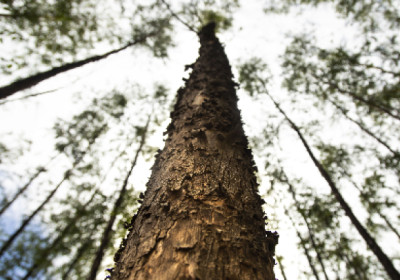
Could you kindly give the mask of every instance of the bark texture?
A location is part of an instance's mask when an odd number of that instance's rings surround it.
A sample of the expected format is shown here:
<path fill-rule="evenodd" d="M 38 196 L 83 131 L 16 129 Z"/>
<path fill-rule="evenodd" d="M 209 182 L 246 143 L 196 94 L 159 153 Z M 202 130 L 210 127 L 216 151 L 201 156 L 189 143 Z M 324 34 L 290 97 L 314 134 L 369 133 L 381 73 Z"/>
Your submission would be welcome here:
<path fill-rule="evenodd" d="M 141 207 L 132 220 L 130 232 L 115 257 L 116 266 L 110 278 L 119 280 L 126 279 L 134 280 L 147 279 L 239 279 L 243 280 L 274 279 L 273 266 L 274 248 L 277 242 L 277 235 L 265 230 L 265 222 L 262 208 L 263 200 L 258 196 L 254 162 L 242 126 L 230 65 L 222 47 L 214 33 L 214 24 L 209 24 L 199 32 L 200 44 L 200 56 L 194 64 L 187 67 L 194 68 L 184 88 L 178 90 L 177 102 L 171 116 L 172 121 L 167 130 L 168 137 L 164 149 L 157 156 Z"/>

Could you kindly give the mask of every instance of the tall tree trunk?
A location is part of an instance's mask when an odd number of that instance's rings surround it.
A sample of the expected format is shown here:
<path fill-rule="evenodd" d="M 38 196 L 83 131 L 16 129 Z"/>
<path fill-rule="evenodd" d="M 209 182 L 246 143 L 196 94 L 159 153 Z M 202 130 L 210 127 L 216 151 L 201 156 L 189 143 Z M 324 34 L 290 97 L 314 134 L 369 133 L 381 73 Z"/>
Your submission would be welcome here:
<path fill-rule="evenodd" d="M 289 216 L 289 218 L 295 229 L 297 235 L 300 241 L 300 244 L 303 249 L 309 265 L 313 274 L 316 279 L 316 280 L 320 280 L 317 269 L 316 268 L 314 265 L 314 263 L 307 247 L 306 242 L 297 228 L 295 223 L 289 213 L 287 209 L 285 209 L 285 213 L 288 218 Z"/>
<path fill-rule="evenodd" d="M 341 255 L 342 259 L 344 260 L 347 267 L 347 269 L 352 269 L 354 273 L 358 278 L 359 279 L 365 280 L 369 279 L 369 276 L 368 278 L 366 274 L 365 276 L 365 272 L 361 272 L 359 268 L 358 268 L 356 264 L 355 266 L 349 257 L 347 253 Z M 349 272 L 348 275 L 351 275 Z"/>
<path fill-rule="evenodd" d="M 321 175 L 329 185 L 333 194 L 340 205 L 368 246 L 378 259 L 391 279 L 396 280 L 400 279 L 400 273 L 397 271 L 392 262 L 389 258 L 382 250 L 378 244 L 361 223 L 355 215 L 350 207 L 344 199 L 336 185 L 333 180 L 329 174 L 315 156 L 300 130 L 297 126 L 287 115 L 280 106 L 267 91 L 267 94 L 276 107 L 281 113 L 299 137 L 308 154 L 312 161 L 319 171 Z"/>
<path fill-rule="evenodd" d="M 31 94 L 23 96 L 19 98 L 11 99 L 6 99 L 2 101 L 0 101 L 0 106 L 11 102 L 19 101 L 42 95 L 54 92 L 60 89 L 61 88 L 57 88 L 55 89 L 49 90 L 41 92 Z"/>
<path fill-rule="evenodd" d="M 279 265 L 280 270 L 284 279 L 284 280 L 288 280 L 287 276 L 286 276 L 284 267 L 282 263 L 282 257 L 280 256 L 276 256 L 277 261 Z"/>
<path fill-rule="evenodd" d="M 167 129 L 168 136 L 164 149 L 157 156 L 142 204 L 137 214 L 132 219 L 131 230 L 115 256 L 116 268 L 111 274 L 112 279 L 247 279 L 275 279 L 273 271 L 274 262 L 273 257 L 277 236 L 265 230 L 265 224 L 262 208 L 263 201 L 258 194 L 254 163 L 242 126 L 230 65 L 222 47 L 214 33 L 215 23 L 207 24 L 199 33 L 200 43 L 200 56 L 193 66 L 193 70 L 185 87 L 178 90 L 177 102 L 171 115 L 172 120 Z"/>
<path fill-rule="evenodd" d="M 64 273 L 63 273 L 61 278 L 62 280 L 66 280 L 70 278 L 70 276 L 69 278 L 71 272 L 75 267 L 84 254 L 90 247 L 95 241 L 93 239 L 89 238 L 90 239 L 85 240 L 83 244 L 79 248 L 71 261 L 67 267 L 67 268 Z M 91 232 L 91 235 L 95 233 L 93 232 Z"/>
<path fill-rule="evenodd" d="M 38 167 L 36 173 L 32 175 L 26 184 L 21 188 L 20 188 L 10 201 L 7 202 L 0 210 L 0 217 L 18 198 L 18 197 L 22 195 L 30 186 L 35 179 L 42 173 L 46 171 L 47 171 L 46 167 Z M 59 154 L 58 154 L 54 156 L 53 156 L 46 165 L 47 166 L 57 157 L 58 157 Z"/>
<path fill-rule="evenodd" d="M 0 210 L 0 217 L 17 199 L 17 198 L 25 192 L 36 178 L 42 173 L 46 171 L 46 169 L 44 168 L 39 168 L 30 178 L 26 184 L 25 182 L 25 185 L 17 191 L 17 192 Z"/>
<path fill-rule="evenodd" d="M 366 105 L 370 108 L 373 108 L 379 111 L 383 112 L 392 117 L 398 120 L 400 120 L 400 115 L 393 113 L 392 110 L 397 110 L 395 109 L 373 101 L 362 96 L 352 92 L 353 91 L 346 90 L 342 88 L 337 84 L 320 76 L 315 75 L 313 76 L 320 80 L 326 84 L 330 87 L 336 90 L 340 93 L 352 97 L 353 99 L 365 104 Z"/>
<path fill-rule="evenodd" d="M 307 218 L 302 210 L 301 210 L 299 202 L 297 199 L 295 190 L 293 186 L 288 180 L 284 182 L 288 185 L 288 189 L 292 196 L 297 211 L 302 217 L 304 221 L 307 228 L 309 234 L 309 238 L 312 246 L 313 247 L 317 257 L 317 259 L 322 269 L 322 271 L 326 280 L 329 280 L 323 260 L 320 250 L 317 245 L 315 241 L 314 234 L 313 230 Z"/>
<path fill-rule="evenodd" d="M 399 239 L 400 239 L 400 234 L 399 232 L 385 215 L 380 212 L 382 211 L 378 211 L 378 215 L 384 220 L 386 224 Z"/>
<path fill-rule="evenodd" d="M 32 214 L 25 219 L 23 221 L 19 228 L 12 234 L 2 246 L 0 250 L 0 258 L 12 244 L 19 235 L 21 234 L 31 221 L 43 208 L 51 199 L 63 183 L 70 176 L 68 175 L 71 171 L 71 169 L 67 171 L 62 179 L 56 186 L 48 195 L 44 201 L 32 212 Z"/>
<path fill-rule="evenodd" d="M 132 41 L 121 47 L 117 49 L 108 52 L 101 55 L 97 55 L 78 61 L 62 65 L 43 72 L 38 73 L 28 77 L 20 79 L 6 86 L 0 87 L 0 99 L 5 98 L 19 91 L 27 89 L 45 80 L 55 76 L 61 73 L 74 69 L 92 62 L 95 62 L 104 59 L 113 54 L 118 53 L 134 45 L 144 42 L 149 36 L 153 36 L 155 34 L 148 34 L 136 40 Z"/>
<path fill-rule="evenodd" d="M 357 125 L 359 128 L 371 137 L 373 138 L 387 149 L 395 156 L 398 157 L 400 157 L 400 153 L 392 149 L 389 145 L 389 144 L 384 141 L 367 128 L 359 121 L 355 120 L 349 116 L 348 115 L 344 108 L 343 108 L 338 104 L 336 102 L 329 100 L 328 101 L 336 107 L 342 114 L 342 115 L 350 121 Z"/>
<path fill-rule="evenodd" d="M 91 269 L 87 280 L 95 280 L 97 274 L 106 250 L 111 239 L 112 235 L 112 229 L 116 219 L 116 217 L 119 212 L 123 202 L 126 191 L 127 191 L 128 181 L 137 162 L 138 157 L 142 151 L 146 139 L 146 135 L 148 131 L 151 116 L 149 116 L 146 124 L 137 150 L 134 159 L 132 160 L 130 168 L 124 180 L 117 199 L 115 202 L 111 212 L 110 217 L 104 230 L 102 237 L 100 246 L 97 251 L 91 267 Z"/>
<path fill-rule="evenodd" d="M 86 209 L 96 196 L 97 190 L 92 195 L 90 199 L 82 206 L 76 209 L 76 212 L 74 217 L 64 228 L 57 236 L 50 245 L 41 252 L 39 254 L 40 257 L 32 265 L 28 270 L 25 275 L 22 279 L 25 280 L 29 279 L 36 274 L 38 269 L 45 263 L 47 262 L 49 257 L 52 252 L 53 254 L 53 249 L 63 240 L 70 230 L 76 223 L 84 214 L 83 214 L 86 210 Z"/>
<path fill-rule="evenodd" d="M 400 239 L 400 235 L 399 231 L 395 228 L 387 217 L 382 213 L 380 209 L 374 209 L 372 214 L 371 212 L 373 211 L 368 211 L 371 216 L 375 213 L 378 214 L 379 217 L 384 220 L 388 228 L 390 228 L 396 236 Z M 358 190 L 359 194 L 359 196 L 363 196 L 363 191 L 353 180 L 349 179 L 349 180 L 354 187 Z M 369 203 L 370 202 L 365 202 L 365 204 Z M 365 206 L 368 208 L 368 205 Z"/>

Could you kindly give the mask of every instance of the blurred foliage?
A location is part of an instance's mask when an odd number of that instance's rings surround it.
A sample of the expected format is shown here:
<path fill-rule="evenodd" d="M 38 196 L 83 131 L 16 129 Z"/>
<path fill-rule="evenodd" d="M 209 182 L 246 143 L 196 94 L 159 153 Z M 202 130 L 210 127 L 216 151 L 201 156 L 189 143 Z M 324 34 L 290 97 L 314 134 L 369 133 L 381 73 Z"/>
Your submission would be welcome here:
<path fill-rule="evenodd" d="M 301 6 L 311 6 L 316 7 L 323 4 L 331 4 L 341 16 L 356 22 L 362 23 L 366 32 L 377 31 L 384 21 L 386 27 L 395 29 L 400 27 L 400 2 L 396 0 L 384 0 L 380 1 L 368 0 L 359 1 L 355 0 L 286 0 L 282 1 L 278 0 L 265 0 L 265 12 L 270 13 L 287 13 L 292 9 Z"/>
<path fill-rule="evenodd" d="M 113 1 L 105 0 L 100 1 L 86 0 L 61 0 L 57 1 L 39 0 L 27 0 L 19 1 L 5 0 L 0 2 L 0 29 L 0 44 L 14 43 L 14 47 L 9 54 L 0 57 L 0 68 L 3 74 L 13 74 L 19 70 L 30 70 L 51 66 L 63 64 L 87 57 L 99 46 L 106 46 L 110 49 L 117 49 L 116 45 L 126 44 L 147 38 L 139 44 L 150 49 L 156 57 L 166 57 L 168 48 L 172 45 L 171 28 L 168 15 L 154 1 L 145 4 L 121 5 L 119 10 Z"/>
<path fill-rule="evenodd" d="M 7 0 L 0 1 L 0 8 L 3 12 L 0 15 L 0 38 L 11 38 L 12 41 L 24 43 L 28 42 L 32 44 L 27 46 L 28 53 L 34 53 L 40 50 L 41 54 L 41 63 L 48 65 L 52 63 L 55 59 L 61 61 L 64 54 L 76 55 L 78 51 L 84 48 L 92 48 L 95 43 L 103 39 L 101 35 L 101 28 L 99 28 L 99 16 L 96 12 L 97 1 L 85 0 L 61 0 L 57 1 L 37 0 L 25 0 L 21 1 Z M 15 56 L 2 70 L 6 73 L 13 70 L 26 66 L 29 62 Z"/>
<path fill-rule="evenodd" d="M 266 90 L 266 86 L 268 82 L 271 77 L 268 71 L 267 64 L 263 62 L 261 58 L 256 57 L 252 57 L 247 61 L 239 64 L 238 68 L 239 74 L 239 82 L 242 87 L 251 95 L 249 96 L 255 96 L 262 93 Z"/>
<path fill-rule="evenodd" d="M 318 159 L 322 166 L 337 183 L 345 195 L 353 186 L 358 187 L 349 191 L 359 193 L 359 201 L 364 207 L 363 211 L 367 213 L 365 223 L 369 231 L 377 238 L 383 233 L 391 231 L 398 236 L 397 225 L 383 213 L 398 213 L 397 206 L 391 196 L 395 192 L 396 186 L 391 187 L 392 178 L 389 172 L 391 168 L 398 170 L 398 164 L 383 160 L 389 158 L 398 159 L 398 152 L 393 148 L 385 149 L 390 153 L 385 157 L 376 149 L 385 145 L 383 139 L 394 139 L 388 132 L 396 129 L 396 108 L 399 96 L 395 94 L 385 94 L 386 89 L 396 87 L 399 79 L 393 79 L 397 74 L 397 70 L 378 67 L 368 64 L 362 65 L 352 58 L 343 55 L 343 49 L 331 51 L 319 49 L 305 35 L 294 37 L 293 43 L 289 45 L 283 59 L 284 86 L 292 93 L 293 102 L 289 105 L 296 106 L 305 95 L 311 96 L 321 111 L 341 101 L 339 108 L 334 106 L 340 115 L 327 111 L 323 117 L 329 117 L 330 124 L 350 120 L 349 114 L 365 119 L 366 124 L 362 121 L 358 122 L 360 130 L 356 134 L 363 139 L 367 136 L 375 145 L 369 145 L 365 142 L 349 141 L 332 143 L 318 136 L 318 132 L 322 130 L 325 120 L 307 118 L 306 122 L 300 121 L 302 134 L 308 136 L 307 142 L 319 153 Z M 386 277 L 384 272 L 368 252 L 354 250 L 360 237 L 349 235 L 347 227 L 342 229 L 344 223 L 348 222 L 334 196 L 321 193 L 316 187 L 306 186 L 301 179 L 290 179 L 280 166 L 281 120 L 265 121 L 264 137 L 257 137 L 256 148 L 265 163 L 265 174 L 270 182 L 269 196 L 277 194 L 279 185 L 289 185 L 294 200 L 292 212 L 300 214 L 303 220 L 298 222 L 303 229 L 305 224 L 306 233 L 299 232 L 299 243 L 301 247 L 316 252 L 306 257 L 312 262 L 310 270 L 322 275 L 325 271 L 329 275 L 335 275 L 339 279 L 375 279 L 375 277 Z M 262 93 L 268 93 L 270 74 L 266 63 L 260 58 L 252 58 L 238 66 L 239 78 L 243 89 L 257 100 L 261 100 Z M 286 204 L 287 196 L 284 190 L 280 190 L 281 201 Z M 375 169 L 373 177 L 367 175 Z M 380 176 L 375 175 L 378 167 Z M 360 174 L 360 161 L 363 170 Z M 388 162 L 388 166 L 384 166 L 383 162 Z M 383 70 L 387 76 L 382 77 Z M 358 186 L 354 181 L 361 182 Z M 388 130 L 383 131 L 381 126 Z M 371 96 L 365 97 L 367 93 Z"/>
<path fill-rule="evenodd" d="M 107 96 L 101 99 L 95 99 L 92 104 L 92 108 L 86 110 L 76 116 L 74 116 L 72 122 L 58 121 L 54 127 L 57 140 L 56 149 L 60 152 L 62 152 L 69 156 L 72 156 L 76 160 L 80 159 L 85 154 L 87 150 L 96 140 L 99 136 L 107 131 L 109 127 L 107 116 L 118 119 L 124 114 L 124 110 L 127 104 L 127 100 L 125 96 L 115 91 L 111 96 Z"/>
<path fill-rule="evenodd" d="M 167 0 L 160 0 L 160 5 L 165 5 L 174 17 L 186 25 L 187 27 L 196 32 L 209 23 L 214 21 L 216 24 L 216 32 L 227 30 L 232 26 L 233 18 L 233 13 L 239 6 L 239 1 L 237 0 L 232 1 L 222 0 L 192 0 L 183 2 L 177 12 L 168 4 Z"/>
<path fill-rule="evenodd" d="M 42 233 L 42 229 L 38 228 L 32 228 L 25 230 L 21 236 L 17 241 L 12 247 L 7 254 L 3 256 L 0 265 L 0 278 L 6 280 L 13 280 L 18 279 L 23 276 L 23 271 L 28 268 L 32 265 L 35 259 L 37 251 L 42 250 L 46 243 L 46 239 Z M 6 234 L 3 229 L 0 229 L 1 235 L 6 237 Z M 20 269 L 14 269 L 17 263 Z"/>

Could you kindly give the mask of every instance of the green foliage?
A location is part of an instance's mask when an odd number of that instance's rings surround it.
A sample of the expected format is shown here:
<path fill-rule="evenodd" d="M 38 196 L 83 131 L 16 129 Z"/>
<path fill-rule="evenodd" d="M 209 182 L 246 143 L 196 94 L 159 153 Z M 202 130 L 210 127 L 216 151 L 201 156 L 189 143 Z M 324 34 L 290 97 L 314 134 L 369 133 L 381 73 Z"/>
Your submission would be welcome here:
<path fill-rule="evenodd" d="M 76 160 L 80 159 L 86 152 L 89 147 L 98 137 L 102 133 L 107 129 L 107 125 L 104 120 L 103 116 L 99 115 L 97 111 L 91 111 L 87 110 L 74 118 L 74 122 L 69 124 L 64 122 L 59 121 L 55 126 L 55 130 L 58 141 L 56 145 L 57 150 L 71 156 Z"/>
<path fill-rule="evenodd" d="M 304 36 L 296 36 L 286 50 L 282 65 L 285 70 L 284 86 L 290 91 L 296 93 L 312 94 L 323 101 L 344 97 L 352 99 L 360 113 L 367 114 L 379 123 L 388 115 L 394 118 L 399 118 L 399 112 L 396 108 L 399 104 L 399 95 L 395 93 L 400 86 L 399 80 L 395 78 L 399 72 L 395 65 L 393 60 L 396 56 L 393 49 L 397 43 L 396 39 L 393 45 L 384 49 L 386 54 L 382 56 L 382 49 L 387 40 L 383 40 L 378 46 L 372 48 L 366 40 L 361 49 L 349 51 L 342 47 L 330 49 L 322 49 L 312 45 L 312 40 Z M 386 69 L 381 64 L 391 64 L 394 69 Z M 369 60 L 380 61 L 379 63 L 370 63 Z"/>
<path fill-rule="evenodd" d="M 391 208 L 393 207 L 397 207 L 397 204 L 390 198 L 386 196 L 382 195 L 382 190 L 386 190 L 386 180 L 384 176 L 375 171 L 372 175 L 365 178 L 361 193 L 360 194 L 360 199 L 370 214 L 378 213 L 385 209 Z"/>
<path fill-rule="evenodd" d="M 238 66 L 239 76 L 239 82 L 244 89 L 252 96 L 262 93 L 266 90 L 266 86 L 270 78 L 268 71 L 267 64 L 263 62 L 262 58 L 253 57 Z"/>
<path fill-rule="evenodd" d="M 94 100 L 93 104 L 99 106 L 98 111 L 106 113 L 115 118 L 118 119 L 124 114 L 124 110 L 127 105 L 128 100 L 125 96 L 117 91 L 113 90 L 115 91 L 112 91 L 110 96 L 108 96 L 108 95 L 103 98 L 99 100 Z"/>
<path fill-rule="evenodd" d="M 76 160 L 80 159 L 101 134 L 105 133 L 108 129 L 108 116 L 118 119 L 124 114 L 124 110 L 127 105 L 127 100 L 125 96 L 115 91 L 111 96 L 107 96 L 101 99 L 95 99 L 92 104 L 92 108 L 86 110 L 76 116 L 74 116 L 72 122 L 59 121 L 55 124 L 54 128 L 57 139 L 56 148 L 59 152 L 62 152 L 69 156 L 72 156 Z"/>
<path fill-rule="evenodd" d="M 46 238 L 43 236 L 41 227 L 36 226 L 24 231 L 20 238 L 12 246 L 12 247 L 6 255 L 2 257 L 2 261 L 0 263 L 0 278 L 6 280 L 11 280 L 18 279 L 23 276 L 23 270 L 29 268 L 32 264 L 35 259 L 36 255 L 38 251 L 42 250 L 46 243 Z M 1 228 L 2 237 L 6 235 Z M 15 269 L 16 265 L 18 265 L 20 269 Z"/>
<path fill-rule="evenodd" d="M 339 178 L 348 175 L 349 167 L 352 162 L 353 156 L 356 154 L 352 153 L 352 157 L 344 147 L 340 147 L 321 143 L 316 146 L 321 154 L 320 161 L 324 167 L 331 175 L 335 175 L 335 177 Z"/>
<path fill-rule="evenodd" d="M 211 10 L 204 10 L 200 12 L 201 26 L 204 26 L 211 22 L 215 22 L 216 24 L 216 33 L 220 30 L 225 30 L 229 29 L 232 25 L 232 18 L 228 18 L 226 17 L 221 13 L 217 11 Z"/>
<path fill-rule="evenodd" d="M 0 7 L 4 12 L 0 17 L 0 36 L 4 36 L 11 37 L 14 42 L 24 43 L 29 53 L 41 53 L 41 62 L 47 65 L 52 63 L 54 59 L 58 60 L 62 60 L 62 54 L 68 54 L 75 55 L 82 48 L 91 48 L 95 42 L 101 40 L 98 20 L 99 20 L 95 7 L 98 2 L 89 0 L 61 0 L 57 1 L 37 0 L 24 0 L 22 1 L 1 1 Z M 20 58 L 10 62 L 7 66 L 15 70 L 14 64 L 19 64 Z M 22 64 L 16 68 L 25 66 Z M 25 43 L 30 41 L 30 45 Z"/>
<path fill-rule="evenodd" d="M 152 1 L 142 5 L 137 3 L 126 5 L 122 5 L 120 10 L 116 9 L 115 2 L 106 0 L 99 1 L 89 0 L 60 0 L 56 1 L 42 0 L 23 0 L 21 1 L 0 1 L 0 8 L 5 13 L 0 13 L 0 44 L 4 40 L 8 44 L 10 39 L 13 44 L 13 52 L 0 57 L 0 69 L 5 74 L 14 74 L 21 70 L 31 70 L 46 66 L 57 66 L 90 56 L 97 47 L 103 48 L 108 45 L 108 49 L 116 49 L 115 42 L 119 45 L 135 42 L 150 49 L 156 57 L 166 57 L 168 48 L 172 45 L 170 17 Z"/>
<path fill-rule="evenodd" d="M 119 218 L 116 224 L 115 233 L 112 238 L 113 242 L 120 240 L 126 236 L 129 223 L 130 224 L 132 216 L 136 213 L 140 206 L 139 201 L 138 203 L 139 197 L 139 193 L 132 187 L 127 189 L 127 191 L 124 197 L 123 206 L 122 204 L 117 214 Z M 114 256 L 118 248 L 112 248 L 110 255 Z"/>
<path fill-rule="evenodd" d="M 179 20 L 184 22 L 185 25 L 189 26 L 192 31 L 202 30 L 201 28 L 211 22 L 216 22 L 216 32 L 220 31 L 224 31 L 228 29 L 232 26 L 233 18 L 233 13 L 239 6 L 239 1 L 237 0 L 232 1 L 222 0 L 191 0 L 186 3 L 182 3 L 180 11 L 174 14 L 179 18 Z"/>
<path fill-rule="evenodd" d="M 346 1 L 340 0 L 286 0 L 282 1 L 270 0 L 265 0 L 265 12 L 270 13 L 288 13 L 292 8 L 302 6 L 311 6 L 315 7 L 324 4 L 331 4 L 341 16 L 348 18 L 355 22 L 363 24 L 365 32 L 373 31 L 377 31 L 384 21 L 387 27 L 394 29 L 400 27 L 400 18 L 399 1 L 393 0 L 374 1 L 372 0 L 363 1 L 351 0 Z"/>
<path fill-rule="evenodd" d="M 164 86 L 165 85 L 160 84 L 156 84 L 155 87 L 154 98 L 157 99 L 165 99 L 167 96 L 168 90 L 169 89 Z"/>
<path fill-rule="evenodd" d="M 140 22 L 132 26 L 133 40 L 139 40 L 140 38 L 147 37 L 143 45 L 151 51 L 155 57 L 164 58 L 168 56 L 168 48 L 173 46 L 172 35 L 171 37 L 172 27 L 169 17 L 161 14 L 158 18 L 154 19 L 154 15 L 151 17 L 147 18 L 146 14 L 139 17 L 141 18 Z"/>
<path fill-rule="evenodd" d="M 0 159 L 0 163 L 3 163 L 5 155 L 9 152 L 9 149 L 2 143 L 0 143 L 0 152 L 1 156 Z"/>

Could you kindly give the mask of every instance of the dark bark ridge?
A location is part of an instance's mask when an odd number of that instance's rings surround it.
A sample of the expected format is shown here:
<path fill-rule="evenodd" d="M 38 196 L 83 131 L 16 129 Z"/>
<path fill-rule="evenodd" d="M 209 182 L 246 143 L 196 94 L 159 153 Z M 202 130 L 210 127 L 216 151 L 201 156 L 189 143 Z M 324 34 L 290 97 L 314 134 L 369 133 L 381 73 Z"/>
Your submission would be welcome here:
<path fill-rule="evenodd" d="M 112 279 L 239 279 L 275 279 L 273 271 L 274 261 L 273 257 L 277 236 L 265 230 L 265 222 L 262 207 L 263 201 L 258 194 L 254 162 L 243 130 L 230 66 L 221 44 L 215 36 L 213 25 L 208 25 L 199 32 L 200 44 L 200 56 L 193 66 L 193 70 L 184 88 L 179 89 L 176 104 L 171 116 L 172 121 L 167 130 L 168 137 L 163 151 L 158 153 L 141 207 L 133 219 L 128 237 L 121 243 L 121 249 L 115 256 L 116 266 L 111 276 Z"/>

